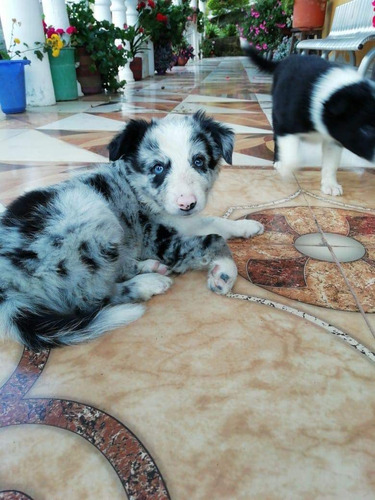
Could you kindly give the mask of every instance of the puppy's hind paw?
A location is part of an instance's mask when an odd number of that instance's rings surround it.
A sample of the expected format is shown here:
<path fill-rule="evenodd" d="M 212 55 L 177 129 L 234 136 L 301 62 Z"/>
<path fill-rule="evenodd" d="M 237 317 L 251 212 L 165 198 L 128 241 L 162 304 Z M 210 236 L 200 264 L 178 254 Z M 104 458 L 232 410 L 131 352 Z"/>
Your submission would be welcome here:
<path fill-rule="evenodd" d="M 337 183 L 335 183 L 331 182 L 331 183 L 326 182 L 321 184 L 321 190 L 323 194 L 334 196 L 340 196 L 343 194 L 343 190 L 342 186 Z"/>
<path fill-rule="evenodd" d="M 222 295 L 229 293 L 233 286 L 236 280 L 238 272 L 237 273 L 237 268 L 233 260 L 229 258 L 223 258 L 221 259 L 217 259 L 213 264 L 213 266 L 209 272 L 208 277 L 208 288 L 215 293 Z"/>

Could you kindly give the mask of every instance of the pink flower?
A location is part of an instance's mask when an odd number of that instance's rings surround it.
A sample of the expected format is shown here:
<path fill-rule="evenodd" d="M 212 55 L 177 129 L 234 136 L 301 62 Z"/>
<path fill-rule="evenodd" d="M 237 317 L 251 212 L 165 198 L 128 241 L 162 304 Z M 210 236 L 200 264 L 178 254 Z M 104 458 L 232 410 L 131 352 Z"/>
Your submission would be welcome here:
<path fill-rule="evenodd" d="M 372 2 L 372 4 L 375 8 L 375 0 Z"/>
<path fill-rule="evenodd" d="M 48 28 L 46 23 L 43 19 L 42 23 L 43 21 L 43 27 L 45 35 L 47 32 L 47 28 Z"/>
<path fill-rule="evenodd" d="M 59 28 L 60 29 L 56 29 L 56 33 L 60 35 L 64 34 L 65 32 L 63 29 Z"/>
<path fill-rule="evenodd" d="M 286 24 L 284 23 L 276 23 L 275 26 L 281 29 L 286 27 Z"/>
<path fill-rule="evenodd" d="M 262 46 L 263 51 L 264 50 L 267 50 L 268 48 L 268 46 L 265 42 Z"/>
<path fill-rule="evenodd" d="M 123 45 L 121 44 L 120 43 L 117 47 L 118 50 L 122 50 L 123 49 Z"/>
<path fill-rule="evenodd" d="M 126 23 L 123 25 L 123 29 L 126 30 L 128 29 L 128 25 Z"/>
<path fill-rule="evenodd" d="M 372 22 L 374 28 L 375 26 L 375 16 L 374 15 Z"/>
<path fill-rule="evenodd" d="M 52 38 L 50 37 L 54 34 L 56 34 L 56 32 L 54 28 L 53 27 L 49 27 L 48 29 L 47 27 L 47 33 L 46 31 L 47 38 Z"/>
<path fill-rule="evenodd" d="M 75 33 L 77 33 L 77 28 L 74 26 L 69 26 L 66 31 L 67 34 L 71 35 Z"/>

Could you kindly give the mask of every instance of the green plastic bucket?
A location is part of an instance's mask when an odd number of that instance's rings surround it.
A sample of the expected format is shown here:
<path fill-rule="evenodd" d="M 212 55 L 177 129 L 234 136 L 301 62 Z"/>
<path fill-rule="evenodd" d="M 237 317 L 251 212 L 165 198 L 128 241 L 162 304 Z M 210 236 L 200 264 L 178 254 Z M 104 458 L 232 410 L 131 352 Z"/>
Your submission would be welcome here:
<path fill-rule="evenodd" d="M 24 71 L 24 65 L 30 64 L 30 60 L 0 60 L 0 102 L 2 111 L 7 114 L 20 113 L 25 111 L 26 107 L 25 74 Z"/>
<path fill-rule="evenodd" d="M 61 49 L 58 57 L 53 57 L 50 51 L 48 53 L 54 89 L 56 101 L 61 101 L 74 100 L 78 98 L 77 82 L 75 64 L 75 49 L 70 47 L 66 47 Z"/>

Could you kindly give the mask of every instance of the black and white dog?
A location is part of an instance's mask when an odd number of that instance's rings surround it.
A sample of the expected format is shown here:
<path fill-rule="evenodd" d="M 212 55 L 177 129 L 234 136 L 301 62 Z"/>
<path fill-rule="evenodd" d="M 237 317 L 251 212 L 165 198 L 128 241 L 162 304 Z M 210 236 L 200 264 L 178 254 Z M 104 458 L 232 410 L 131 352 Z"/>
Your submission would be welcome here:
<path fill-rule="evenodd" d="M 273 74 L 273 124 L 275 144 L 275 168 L 283 175 L 287 175 L 299 166 L 299 148 L 300 140 L 317 140 L 322 143 L 322 168 L 321 189 L 324 194 L 337 196 L 343 193 L 342 186 L 337 183 L 336 174 L 343 147 L 371 162 L 375 162 L 375 82 L 363 77 L 351 67 L 333 64 L 317 56 L 308 56 L 292 55 L 279 62 L 274 62 L 263 58 L 252 47 L 245 49 L 250 58 L 260 69 Z"/>
<path fill-rule="evenodd" d="M 0 218 L 0 332 L 34 349 L 52 346 L 73 344 L 95 338 L 106 331 L 136 320 L 144 313 L 144 306 L 136 303 L 167 291 L 173 281 L 166 275 L 170 272 L 182 273 L 190 269 L 208 269 L 208 287 L 215 292 L 222 295 L 230 291 L 237 277 L 237 269 L 225 240 L 231 237 L 249 237 L 263 232 L 263 225 L 251 220 L 230 221 L 219 218 L 194 216 L 205 207 L 208 194 L 218 174 L 221 157 L 231 164 L 234 138 L 233 132 L 199 112 L 193 116 L 171 116 L 158 121 L 131 121 L 109 146 L 111 163 L 62 183 L 26 193 L 9 205 Z"/>

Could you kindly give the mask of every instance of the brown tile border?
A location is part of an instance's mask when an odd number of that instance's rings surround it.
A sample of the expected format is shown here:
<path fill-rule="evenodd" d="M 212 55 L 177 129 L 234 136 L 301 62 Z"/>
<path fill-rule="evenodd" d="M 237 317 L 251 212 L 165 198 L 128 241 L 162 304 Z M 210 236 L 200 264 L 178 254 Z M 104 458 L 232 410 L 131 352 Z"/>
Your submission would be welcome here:
<path fill-rule="evenodd" d="M 31 497 L 22 492 L 15 490 L 3 490 L 5 491 L 0 491 L 0 500 L 33 500 Z"/>
<path fill-rule="evenodd" d="M 75 401 L 50 398 L 27 398 L 27 393 L 38 379 L 48 360 L 50 350 L 35 352 L 24 349 L 20 362 L 13 373 L 7 381 L 0 389 L 0 428 L 14 425 L 29 424 L 49 425 L 70 431 L 84 438 L 96 447 L 110 463 L 116 472 L 128 497 L 137 500 L 162 500 L 171 498 L 160 472 L 149 453 L 136 436 L 122 423 L 110 415 L 92 406 Z M 4 492 L 0 492 L 0 500 L 30 498 L 24 495 L 20 497 L 15 496 L 3 497 Z M 18 492 L 9 492 L 13 494 Z"/>

